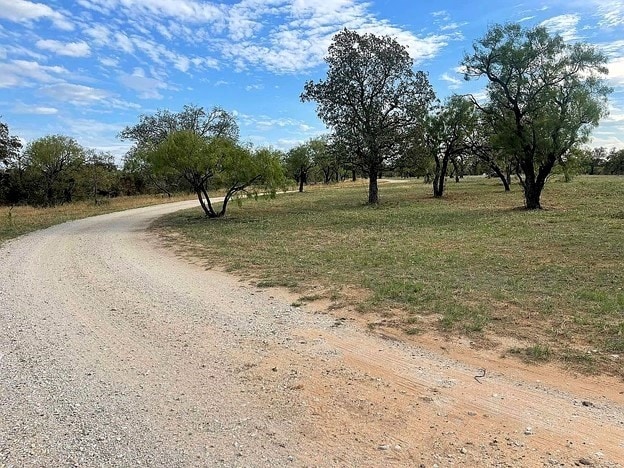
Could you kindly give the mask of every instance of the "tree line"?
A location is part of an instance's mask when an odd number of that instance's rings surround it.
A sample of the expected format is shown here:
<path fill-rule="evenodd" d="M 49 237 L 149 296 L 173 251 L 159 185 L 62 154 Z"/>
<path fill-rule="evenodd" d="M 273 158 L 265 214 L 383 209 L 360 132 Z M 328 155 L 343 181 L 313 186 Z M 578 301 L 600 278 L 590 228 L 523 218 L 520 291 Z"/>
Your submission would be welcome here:
<path fill-rule="evenodd" d="M 169 194 L 180 191 L 194 192 L 207 217 L 223 217 L 230 200 L 272 192 L 284 186 L 287 178 L 297 181 L 300 192 L 308 182 L 328 183 L 361 176 L 368 179 L 368 204 L 379 203 L 378 179 L 385 175 L 416 176 L 431 184 L 433 197 L 443 197 L 449 176 L 458 181 L 466 174 L 486 174 L 499 178 L 506 191 L 515 179 L 523 190 L 526 209 L 541 208 L 540 196 L 548 177 L 559 170 L 568 180 L 574 173 L 624 174 L 624 150 L 585 149 L 591 131 L 607 113 L 607 97 L 612 91 L 605 83 L 607 58 L 594 47 L 584 43 L 566 44 L 559 35 L 550 35 L 543 26 L 529 29 L 516 24 L 493 25 L 460 63 L 466 80 L 486 79 L 484 96 L 454 95 L 441 102 L 436 96 L 425 72 L 416 70 L 407 49 L 391 37 L 362 34 L 346 29 L 335 35 L 326 57 L 328 69 L 326 79 L 306 82 L 300 100 L 316 103 L 318 116 L 328 127 L 329 133 L 300 144 L 286 153 L 270 148 L 255 148 L 240 141 L 238 125 L 232 113 L 218 107 L 210 109 L 188 105 L 178 112 L 163 110 L 139 117 L 139 122 L 120 131 L 120 139 L 133 143 L 119 168 L 110 154 L 82 147 L 73 138 L 53 134 L 30 142 L 25 146 L 0 122 L 0 204 L 26 203 L 47 206 L 88 198 L 98 203 L 103 197 L 153 192 Z M 216 191 L 224 196 L 224 202 L 218 210 L 213 202 Z"/>

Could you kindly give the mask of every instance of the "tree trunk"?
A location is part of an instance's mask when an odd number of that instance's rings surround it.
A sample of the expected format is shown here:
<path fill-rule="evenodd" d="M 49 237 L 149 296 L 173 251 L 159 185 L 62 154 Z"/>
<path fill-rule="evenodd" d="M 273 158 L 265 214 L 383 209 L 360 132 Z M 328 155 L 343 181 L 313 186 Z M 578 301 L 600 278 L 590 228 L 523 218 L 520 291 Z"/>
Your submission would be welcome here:
<path fill-rule="evenodd" d="M 304 178 L 302 177 L 300 177 L 299 184 L 299 190 L 298 188 L 299 193 L 302 193 L 304 190 Z"/>
<path fill-rule="evenodd" d="M 434 197 L 437 198 L 443 197 L 445 180 L 448 168 L 449 156 L 445 154 L 441 160 L 439 157 L 436 157 L 436 171 L 433 184 Z"/>
<path fill-rule="evenodd" d="M 376 169 L 370 171 L 369 180 L 369 189 L 368 204 L 379 204 L 378 187 L 377 179 L 378 177 L 378 172 Z"/>
<path fill-rule="evenodd" d="M 357 179 L 356 178 L 356 170 L 352 170 L 351 173 L 352 171 L 352 180 L 354 183 Z"/>
<path fill-rule="evenodd" d="M 525 196 L 525 205 L 528 210 L 538 209 L 542 208 L 540 203 L 541 189 L 535 182 L 529 183 L 525 180 L 524 192 Z"/>

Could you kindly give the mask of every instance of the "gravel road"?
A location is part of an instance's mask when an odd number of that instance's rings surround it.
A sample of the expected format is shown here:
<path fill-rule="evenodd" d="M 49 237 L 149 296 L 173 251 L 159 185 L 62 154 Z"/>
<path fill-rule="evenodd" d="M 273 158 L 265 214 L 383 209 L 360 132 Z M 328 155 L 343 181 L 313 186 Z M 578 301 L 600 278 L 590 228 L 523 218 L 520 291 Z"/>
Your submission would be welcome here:
<path fill-rule="evenodd" d="M 624 460 L 624 386 L 618 380 L 571 377 L 548 368 L 533 370 L 483 354 L 478 359 L 456 344 L 446 343 L 442 352 L 366 332 L 353 318 L 302 310 L 272 291 L 261 291 L 233 277 L 180 259 L 157 244 L 146 228 L 154 218 L 197 203 L 183 202 L 100 216 L 56 226 L 6 243 L 0 253 L 0 466 L 157 466 L 161 467 L 220 466 L 567 466 L 590 463 L 594 466 L 621 467 Z M 489 368 L 481 383 L 473 377 L 479 373 L 477 361 Z M 458 361 L 448 350 L 465 357 Z"/>

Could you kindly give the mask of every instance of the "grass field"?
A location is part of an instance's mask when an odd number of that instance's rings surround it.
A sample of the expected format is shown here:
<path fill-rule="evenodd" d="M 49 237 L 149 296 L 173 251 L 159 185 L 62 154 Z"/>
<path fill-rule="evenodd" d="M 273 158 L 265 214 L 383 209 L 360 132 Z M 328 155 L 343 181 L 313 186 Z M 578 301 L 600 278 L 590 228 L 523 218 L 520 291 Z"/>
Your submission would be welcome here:
<path fill-rule="evenodd" d="M 97 206 L 92 202 L 79 202 L 61 205 L 50 208 L 36 208 L 28 206 L 20 206 L 12 207 L 0 206 L 0 244 L 9 239 L 20 235 L 67 221 L 128 209 L 168 202 L 179 201 L 189 199 L 191 195 L 182 195 L 169 198 L 158 195 L 123 197 L 102 200 Z"/>
<path fill-rule="evenodd" d="M 232 206 L 226 219 L 208 221 L 198 209 L 173 214 L 156 224 L 178 244 L 206 259 L 208 265 L 219 266 L 256 281 L 259 286 L 287 286 L 301 295 L 300 303 L 323 298 L 332 300 L 332 307 L 354 306 L 363 313 L 386 316 L 387 320 L 411 335 L 434 329 L 443 333 L 462 334 L 486 345 L 494 335 L 515 338 L 520 345 L 503 351 L 534 361 L 555 359 L 581 370 L 624 374 L 624 177 L 579 177 L 569 184 L 554 179 L 548 183 L 541 201 L 546 210 L 529 212 L 522 209 L 523 201 L 519 185 L 506 194 L 494 180 L 473 177 L 457 184 L 450 182 L 444 199 L 432 199 L 429 187 L 418 181 L 401 184 L 382 184 L 380 192 L 382 202 L 379 207 L 365 206 L 366 188 L 363 184 L 312 188 L 306 193 L 281 195 L 275 199 Z"/>

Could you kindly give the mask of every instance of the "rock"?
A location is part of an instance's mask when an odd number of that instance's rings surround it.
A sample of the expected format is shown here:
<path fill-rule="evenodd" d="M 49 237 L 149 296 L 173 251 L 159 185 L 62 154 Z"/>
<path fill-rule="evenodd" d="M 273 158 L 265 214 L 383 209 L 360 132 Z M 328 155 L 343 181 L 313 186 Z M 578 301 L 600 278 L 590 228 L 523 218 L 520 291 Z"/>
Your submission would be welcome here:
<path fill-rule="evenodd" d="M 380 445 L 378 446 L 378 450 L 385 451 L 390 449 L 390 445 L 389 445 L 383 444 L 385 445 Z"/>
<path fill-rule="evenodd" d="M 524 431 L 524 434 L 527 435 L 533 435 L 533 429 L 531 427 L 527 427 Z"/>
<path fill-rule="evenodd" d="M 460 449 L 460 453 L 465 454 L 467 453 L 467 449 L 464 447 L 463 447 Z"/>
<path fill-rule="evenodd" d="M 468 414 L 470 416 L 476 416 L 477 414 L 476 412 L 472 411 L 468 411 L 467 415 Z"/>
<path fill-rule="evenodd" d="M 586 466 L 593 466 L 594 464 L 591 460 L 584 458 L 582 458 L 578 460 L 579 464 Z"/>
<path fill-rule="evenodd" d="M 590 401 L 582 401 L 582 405 L 586 407 L 592 407 L 595 405 Z"/>

